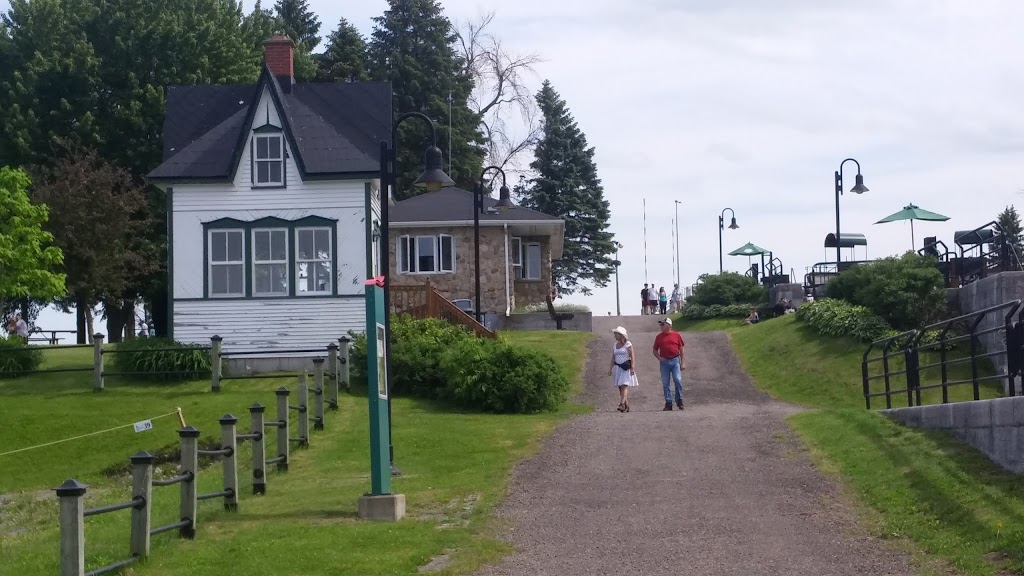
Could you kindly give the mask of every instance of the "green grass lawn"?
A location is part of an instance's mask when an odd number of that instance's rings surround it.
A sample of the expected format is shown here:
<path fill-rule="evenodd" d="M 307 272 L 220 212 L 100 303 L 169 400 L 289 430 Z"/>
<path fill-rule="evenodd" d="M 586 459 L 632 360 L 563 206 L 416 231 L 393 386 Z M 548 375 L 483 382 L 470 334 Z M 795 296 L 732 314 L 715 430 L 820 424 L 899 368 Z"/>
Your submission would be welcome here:
<path fill-rule="evenodd" d="M 683 332 L 695 332 L 726 331 L 739 328 L 746 326 L 742 318 L 714 318 L 698 320 L 692 320 L 684 319 L 677 315 L 673 317 L 673 325 L 676 330 Z"/>
<path fill-rule="evenodd" d="M 327 414 L 325 431 L 311 433 L 311 447 L 294 451 L 288 473 L 270 472 L 266 496 L 251 496 L 249 446 L 240 449 L 241 502 L 238 513 L 223 513 L 217 500 L 201 502 L 197 539 L 184 542 L 171 533 L 154 537 L 152 555 L 136 573 L 153 575 L 251 573 L 270 575 L 313 574 L 411 574 L 432 558 L 450 550 L 450 564 L 441 574 L 465 573 L 509 551 L 497 537 L 499 525 L 489 512 L 505 493 L 511 466 L 536 450 L 540 439 L 579 407 L 569 405 L 554 414 L 504 416 L 463 413 L 427 402 L 396 398 L 393 405 L 396 463 L 406 474 L 394 480 L 393 489 L 407 496 L 408 517 L 397 524 L 362 522 L 355 517 L 358 497 L 369 489 L 368 411 L 365 396 L 343 394 L 341 411 Z M 109 384 L 106 393 L 97 394 L 68 376 L 0 382 L 0 422 L 15 424 L 0 427 L 0 446 L 18 447 L 133 422 L 181 406 L 189 423 L 215 436 L 217 418 L 229 410 L 248 423 L 247 407 L 257 401 L 269 406 L 275 401 L 272 390 L 288 380 L 231 381 L 219 395 L 208 392 L 208 382 L 168 385 Z M 71 445 L 0 458 L 0 576 L 55 574 L 57 562 L 56 498 L 47 489 L 72 476 L 90 484 L 87 507 L 127 500 L 128 478 L 104 476 L 102 469 L 123 462 L 139 448 L 156 449 L 176 442 L 174 419 L 161 419 L 152 431 L 136 434 L 132 430 L 97 436 Z M 89 569 L 126 556 L 129 518 L 126 511 L 86 519 L 87 563 Z M 579 380 L 590 334 L 567 332 L 506 333 L 504 338 L 551 352 L 575 383 Z M 154 524 L 176 521 L 177 488 L 155 488 Z M 200 473 L 201 492 L 220 490 L 218 464 Z"/>
<path fill-rule="evenodd" d="M 913 541 L 913 548 L 942 559 L 967 576 L 1024 573 L 1024 485 L 1019 476 L 1003 471 L 979 452 L 943 433 L 906 428 L 864 408 L 860 362 L 864 345 L 843 339 L 825 338 L 811 332 L 790 316 L 727 331 L 744 365 L 758 385 L 774 397 L 814 408 L 791 417 L 790 422 L 810 446 L 821 469 L 836 474 L 866 507 L 864 517 L 879 537 Z M 951 400 L 971 399 L 969 388 L 951 389 Z M 999 389 L 986 385 L 982 397 L 998 397 Z M 925 403 L 941 401 L 936 390 L 926 394 Z M 966 366 L 951 374 L 951 380 L 966 377 Z"/>

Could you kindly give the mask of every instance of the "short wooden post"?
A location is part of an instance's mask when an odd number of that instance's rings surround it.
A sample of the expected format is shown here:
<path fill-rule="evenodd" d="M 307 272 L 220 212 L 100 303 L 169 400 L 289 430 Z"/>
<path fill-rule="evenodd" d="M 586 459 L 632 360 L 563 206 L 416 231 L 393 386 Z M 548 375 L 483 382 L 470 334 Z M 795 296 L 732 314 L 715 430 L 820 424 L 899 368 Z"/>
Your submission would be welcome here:
<path fill-rule="evenodd" d="M 335 411 L 339 410 L 339 398 L 338 391 L 339 387 L 338 374 L 338 344 L 332 343 L 327 346 L 328 353 L 327 364 L 328 392 L 328 397 L 327 401 L 330 410 Z"/>
<path fill-rule="evenodd" d="M 298 391 L 298 404 L 297 409 L 298 417 L 298 433 L 300 440 L 300 446 L 308 446 L 309 442 L 309 397 L 307 381 L 307 375 L 303 373 L 298 376 L 297 392 Z"/>
<path fill-rule="evenodd" d="M 313 391 L 314 397 L 314 430 L 324 430 L 324 358 L 313 358 L 314 372 L 314 387 Z"/>
<path fill-rule="evenodd" d="M 265 407 L 258 403 L 256 403 L 249 408 L 251 419 L 251 434 L 255 436 L 252 440 L 253 494 L 265 494 L 266 488 L 265 472 L 266 458 L 264 426 L 264 415 Z"/>
<path fill-rule="evenodd" d="M 281 387 L 275 391 L 277 398 L 277 418 L 278 422 L 277 433 L 277 451 L 279 460 L 277 464 L 277 470 L 283 472 L 288 470 L 289 456 L 289 412 L 288 397 L 290 392 L 287 388 Z"/>
<path fill-rule="evenodd" d="M 153 468 L 156 457 L 147 452 L 141 451 L 131 457 L 131 461 L 133 473 L 132 492 L 133 499 L 141 500 L 131 511 L 130 553 L 134 556 L 144 558 L 150 554 L 150 542 Z"/>
<path fill-rule="evenodd" d="M 84 497 L 88 487 L 74 479 L 69 479 L 60 486 L 54 489 L 60 501 L 59 509 L 60 543 L 60 576 L 85 576 Z"/>
<path fill-rule="evenodd" d="M 222 365 L 221 361 L 222 345 L 222 338 L 217 335 L 211 336 L 211 347 L 210 351 L 211 357 L 211 390 L 218 393 L 221 389 Z"/>
<path fill-rule="evenodd" d="M 179 430 L 181 459 L 180 468 L 180 473 L 191 476 L 180 483 L 181 488 L 180 501 L 180 520 L 189 522 L 179 530 L 179 535 L 184 538 L 192 539 L 195 535 L 197 521 L 198 451 L 198 440 L 201 432 L 190 425 Z"/>
<path fill-rule="evenodd" d="M 93 335 L 94 360 L 93 383 L 94 391 L 104 391 L 103 361 L 103 349 L 105 335 L 98 333 Z"/>
<path fill-rule="evenodd" d="M 346 390 L 350 390 L 350 369 L 349 362 L 351 343 L 349 337 L 343 337 L 339 339 L 340 344 L 339 355 L 339 387 L 343 384 Z"/>
<path fill-rule="evenodd" d="M 221 426 L 221 448 L 229 452 L 222 458 L 223 481 L 224 491 L 227 493 L 224 498 L 224 508 L 228 511 L 236 511 L 238 506 L 237 446 L 237 430 L 236 426 L 238 419 L 229 413 L 218 420 Z"/>

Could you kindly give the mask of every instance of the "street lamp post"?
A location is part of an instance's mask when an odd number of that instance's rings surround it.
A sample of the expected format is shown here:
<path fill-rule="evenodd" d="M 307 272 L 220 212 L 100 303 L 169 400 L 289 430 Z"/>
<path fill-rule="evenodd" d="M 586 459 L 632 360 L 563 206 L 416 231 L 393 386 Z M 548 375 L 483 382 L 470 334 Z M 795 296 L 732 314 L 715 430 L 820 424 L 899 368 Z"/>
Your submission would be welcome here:
<path fill-rule="evenodd" d="M 676 287 L 680 284 L 681 257 L 679 249 L 679 225 L 678 206 L 682 203 L 675 199 L 675 225 L 676 255 Z"/>
<path fill-rule="evenodd" d="M 394 465 L 394 450 L 391 429 L 391 396 L 390 392 L 391 370 L 390 352 L 391 348 L 390 297 L 390 247 L 389 220 L 390 188 L 397 188 L 397 153 L 398 127 L 404 121 L 410 118 L 416 118 L 426 123 L 429 128 L 431 144 L 425 152 L 425 170 L 413 184 L 418 187 L 422 187 L 430 191 L 436 191 L 446 186 L 451 186 L 455 183 L 442 169 L 443 158 L 441 150 L 436 146 L 436 129 L 433 121 L 424 114 L 417 112 L 409 112 L 398 117 L 394 122 L 390 142 L 384 140 L 380 144 L 380 171 L 381 215 L 380 234 L 384 244 L 380 256 L 382 273 L 385 277 L 384 288 L 385 346 L 385 380 L 387 387 L 387 407 L 389 426 L 389 459 L 390 469 L 393 476 L 401 475 L 401 471 Z"/>
<path fill-rule="evenodd" d="M 718 220 L 719 228 L 720 275 L 724 270 L 724 265 L 722 241 L 722 235 L 724 228 L 724 215 L 727 210 L 731 215 L 731 222 L 728 227 L 734 230 L 739 228 L 737 224 L 734 211 L 730 208 L 725 208 L 721 213 Z"/>
<path fill-rule="evenodd" d="M 622 246 L 619 242 L 615 242 L 616 251 L 615 260 L 615 272 L 616 294 L 616 315 L 621 316 L 620 294 L 619 275 L 619 268 L 621 264 L 618 252 Z"/>
<path fill-rule="evenodd" d="M 839 204 L 840 196 L 843 192 L 843 167 L 848 162 L 853 162 L 857 168 L 857 172 L 855 180 L 855 185 L 849 190 L 854 193 L 859 194 L 869 191 L 864 184 L 860 165 L 858 161 L 852 158 L 847 158 L 841 162 L 840 167 L 835 173 L 835 198 L 836 220 L 836 252 L 837 256 L 836 261 L 837 266 L 836 273 L 840 273 L 841 257 L 840 226 L 840 206 Z"/>
<path fill-rule="evenodd" d="M 475 295 L 474 312 L 477 322 L 482 322 L 481 303 L 480 243 L 480 215 L 484 210 L 484 178 L 487 172 L 493 170 L 497 171 L 502 176 L 502 185 L 499 192 L 499 199 L 495 207 L 501 209 L 511 206 L 510 191 L 507 185 L 506 176 L 503 170 L 497 166 L 489 166 L 481 171 L 480 177 L 474 191 L 474 229 Z"/>

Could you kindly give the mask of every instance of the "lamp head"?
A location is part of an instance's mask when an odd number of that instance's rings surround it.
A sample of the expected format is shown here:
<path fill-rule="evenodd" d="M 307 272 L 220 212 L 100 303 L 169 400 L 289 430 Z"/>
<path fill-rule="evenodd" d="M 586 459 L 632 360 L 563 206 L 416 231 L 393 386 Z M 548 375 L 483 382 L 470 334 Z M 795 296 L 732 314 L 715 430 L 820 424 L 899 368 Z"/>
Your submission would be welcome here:
<path fill-rule="evenodd" d="M 737 224 L 735 216 L 731 218 L 731 224 L 730 222 L 729 228 L 734 230 L 740 228 Z"/>
<path fill-rule="evenodd" d="M 426 150 L 425 157 L 425 170 L 414 183 L 415 186 L 425 188 L 429 191 L 436 191 L 448 186 L 454 186 L 455 182 L 443 171 L 442 167 L 443 163 L 441 150 L 435 146 L 431 146 Z"/>
<path fill-rule="evenodd" d="M 495 205 L 496 208 L 501 209 L 506 209 L 514 206 L 511 200 L 510 195 L 510 190 L 504 183 L 499 190 L 499 199 Z"/>
<path fill-rule="evenodd" d="M 857 194 L 862 194 L 870 190 L 864 185 L 863 176 L 858 173 L 855 180 L 855 184 L 850 191 Z"/>

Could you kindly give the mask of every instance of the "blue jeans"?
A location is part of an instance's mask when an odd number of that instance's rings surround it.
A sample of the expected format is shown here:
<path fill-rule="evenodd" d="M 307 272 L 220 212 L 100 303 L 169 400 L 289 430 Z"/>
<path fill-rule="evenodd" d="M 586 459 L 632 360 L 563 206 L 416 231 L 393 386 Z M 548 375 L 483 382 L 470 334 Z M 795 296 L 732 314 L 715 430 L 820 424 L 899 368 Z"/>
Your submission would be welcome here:
<path fill-rule="evenodd" d="M 680 357 L 667 360 L 660 360 L 660 369 L 664 395 L 666 403 L 672 403 L 672 396 L 671 381 L 675 382 L 675 397 L 678 402 L 682 404 L 683 395 Z"/>

